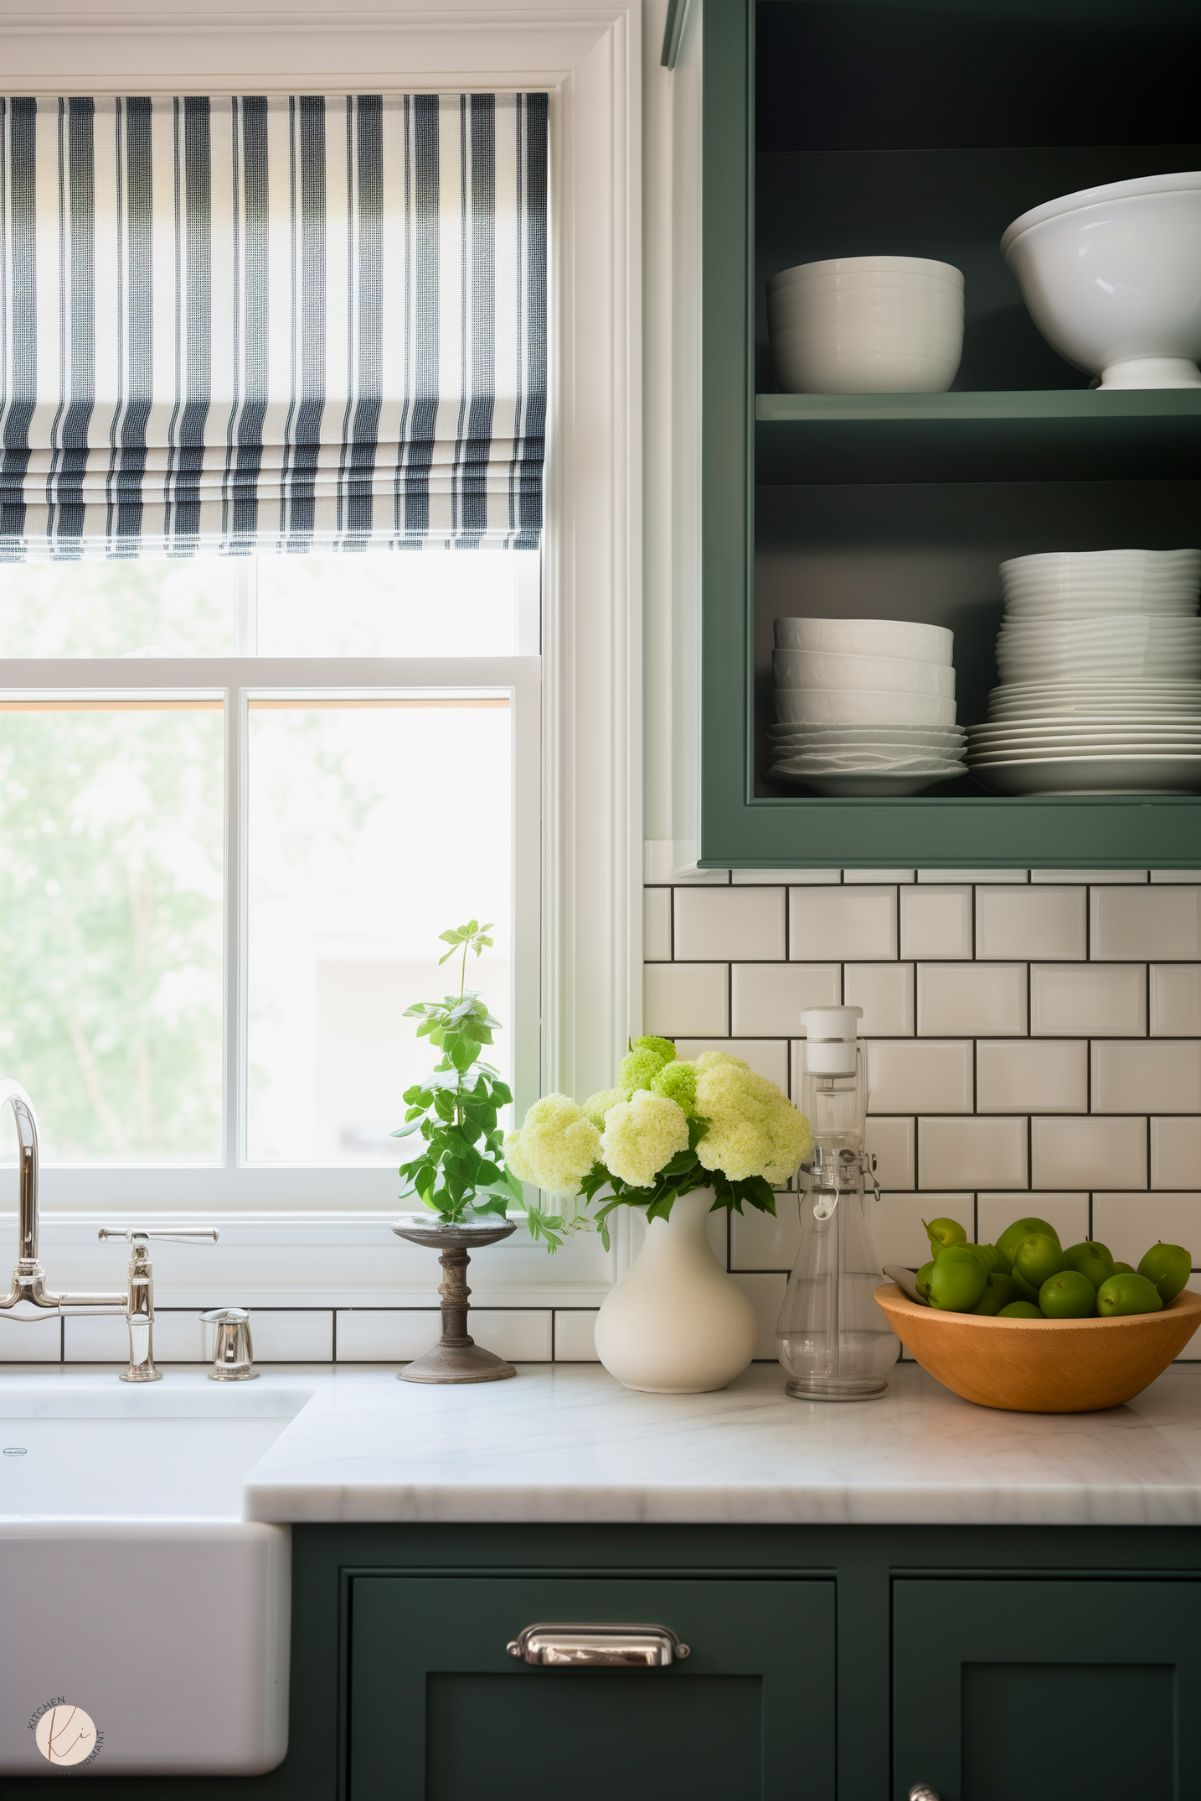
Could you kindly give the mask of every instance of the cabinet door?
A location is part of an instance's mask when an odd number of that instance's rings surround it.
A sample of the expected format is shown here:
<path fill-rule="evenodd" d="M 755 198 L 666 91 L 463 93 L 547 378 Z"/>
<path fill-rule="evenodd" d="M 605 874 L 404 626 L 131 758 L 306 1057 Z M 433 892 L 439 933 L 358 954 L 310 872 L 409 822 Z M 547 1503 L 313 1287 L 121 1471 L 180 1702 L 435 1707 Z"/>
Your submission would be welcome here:
<path fill-rule="evenodd" d="M 894 1797 L 907 1798 L 912 1787 L 924 1783 L 943 1801 L 1126 1801 L 1192 1801 L 1201 1767 L 1201 1642 L 1197 1614 L 1198 1582 L 1115 1578 L 1074 1580 L 925 1578 L 896 1580 L 893 1611 Z"/>
<path fill-rule="evenodd" d="M 435 1578 L 364 1574 L 352 1578 L 348 1709 L 349 1795 L 352 1801 L 503 1801 L 525 1795 L 570 1796 L 572 1801 L 650 1801 L 686 1795 L 693 1801 L 834 1801 L 834 1585 L 831 1580 L 508 1576 Z M 526 1625 L 540 1624 L 667 1626 L 691 1649 L 689 1657 L 666 1668 L 536 1668 L 514 1659 L 506 1649 Z"/>

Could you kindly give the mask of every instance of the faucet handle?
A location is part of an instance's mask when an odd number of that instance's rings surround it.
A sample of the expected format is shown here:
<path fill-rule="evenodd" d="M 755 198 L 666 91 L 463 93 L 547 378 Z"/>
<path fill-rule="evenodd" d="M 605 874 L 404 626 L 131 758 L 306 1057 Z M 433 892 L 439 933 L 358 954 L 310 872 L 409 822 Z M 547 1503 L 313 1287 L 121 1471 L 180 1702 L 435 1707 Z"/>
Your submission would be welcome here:
<path fill-rule="evenodd" d="M 219 1231 L 214 1228 L 192 1228 L 148 1229 L 132 1227 L 124 1228 L 111 1228 L 103 1227 L 98 1229 L 98 1239 L 122 1238 L 132 1245 L 136 1241 L 156 1240 L 177 1242 L 204 1241 L 219 1242 Z"/>
<path fill-rule="evenodd" d="M 210 1379 L 221 1381 L 255 1379 L 260 1373 L 253 1368 L 253 1352 L 248 1311 L 239 1307 L 209 1309 L 200 1315 L 201 1322 L 216 1327 L 212 1365 L 209 1372 Z"/>

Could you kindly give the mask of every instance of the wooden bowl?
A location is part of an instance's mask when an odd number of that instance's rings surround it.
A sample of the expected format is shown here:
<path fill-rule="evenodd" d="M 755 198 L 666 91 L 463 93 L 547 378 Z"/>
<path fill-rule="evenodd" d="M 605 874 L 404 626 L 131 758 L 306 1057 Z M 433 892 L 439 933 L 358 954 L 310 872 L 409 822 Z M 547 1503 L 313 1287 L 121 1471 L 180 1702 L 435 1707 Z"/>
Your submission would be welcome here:
<path fill-rule="evenodd" d="M 1201 1323 L 1201 1295 L 1187 1290 L 1161 1312 L 1105 1319 L 1051 1320 L 1004 1319 L 937 1310 L 910 1301 L 894 1283 L 877 1288 L 874 1295 L 903 1346 L 928 1373 L 957 1395 L 981 1405 L 1012 1411 L 1055 1413 L 1091 1412 L 1124 1404 L 1142 1391 L 1174 1360 Z"/>

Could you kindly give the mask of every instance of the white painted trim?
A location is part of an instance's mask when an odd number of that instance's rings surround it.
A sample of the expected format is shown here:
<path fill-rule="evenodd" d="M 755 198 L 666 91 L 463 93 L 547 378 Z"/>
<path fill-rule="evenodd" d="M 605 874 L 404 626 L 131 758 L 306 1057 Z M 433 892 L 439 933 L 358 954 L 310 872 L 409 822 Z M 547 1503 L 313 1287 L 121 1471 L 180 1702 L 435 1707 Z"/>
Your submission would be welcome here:
<path fill-rule="evenodd" d="M 548 89 L 552 97 L 552 230 L 556 253 L 551 329 L 555 374 L 549 430 L 546 643 L 544 649 L 544 832 L 543 1082 L 581 1093 L 606 1084 L 628 1033 L 641 1028 L 642 723 L 641 0 L 547 0 L 536 6 L 481 0 L 470 6 L 363 0 L 347 12 L 313 0 L 261 0 L 253 8 L 150 0 L 87 8 L 69 0 L 9 1 L 0 23 L 0 80 L 7 92 L 204 92 L 389 91 L 469 86 Z M 536 1288 L 540 1305 L 577 1297 L 576 1271 L 603 1289 L 623 1257 L 602 1259 L 593 1239 L 576 1239 L 549 1264 Z M 310 1303 L 331 1297 L 329 1258 L 317 1274 L 288 1240 L 303 1224 L 294 1211 L 291 1224 L 270 1225 L 275 1279 L 305 1267 L 298 1286 Z M 373 1172 L 348 1172 L 348 1190 Z M 90 1246 L 88 1279 L 97 1276 Z"/>

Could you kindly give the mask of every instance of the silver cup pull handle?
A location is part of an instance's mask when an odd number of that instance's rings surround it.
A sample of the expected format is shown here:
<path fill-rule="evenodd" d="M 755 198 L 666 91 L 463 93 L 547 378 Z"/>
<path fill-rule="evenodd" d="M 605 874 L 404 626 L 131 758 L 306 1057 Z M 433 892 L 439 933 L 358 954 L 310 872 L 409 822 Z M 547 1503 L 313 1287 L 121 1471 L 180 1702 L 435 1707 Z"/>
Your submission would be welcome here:
<path fill-rule="evenodd" d="M 919 1782 L 910 1788 L 908 1801 L 940 1801 L 939 1793 L 927 1784 Z"/>
<path fill-rule="evenodd" d="M 647 1668 L 664 1667 L 687 1658 L 691 1650 L 673 1631 L 663 1626 L 583 1625 L 534 1624 L 523 1629 L 507 1646 L 508 1656 L 530 1665 L 553 1667 L 594 1667 Z"/>

